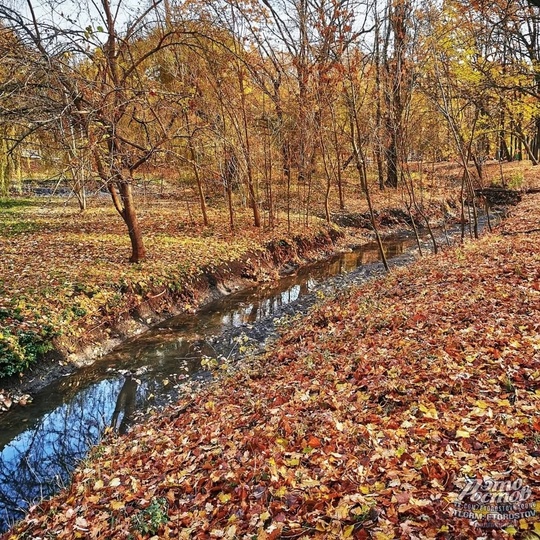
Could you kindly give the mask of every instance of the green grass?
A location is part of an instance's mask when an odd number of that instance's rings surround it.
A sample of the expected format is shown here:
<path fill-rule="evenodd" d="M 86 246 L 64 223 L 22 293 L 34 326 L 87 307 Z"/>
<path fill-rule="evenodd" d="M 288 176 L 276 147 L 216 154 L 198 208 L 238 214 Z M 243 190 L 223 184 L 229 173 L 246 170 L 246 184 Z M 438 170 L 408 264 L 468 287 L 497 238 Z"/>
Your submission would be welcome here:
<path fill-rule="evenodd" d="M 3 221 L 0 230 L 0 236 L 9 237 L 32 232 L 39 230 L 40 226 L 36 223 L 32 222 L 10 221 Z"/>
<path fill-rule="evenodd" d="M 39 200 L 27 198 L 0 198 L 0 214 L 17 213 L 24 208 L 40 206 L 44 203 Z"/>
<path fill-rule="evenodd" d="M 40 225 L 27 215 L 26 210 L 33 208 L 42 204 L 41 202 L 34 199 L 10 199 L 0 198 L 0 236 L 6 237 L 10 237 L 22 234 L 34 232 L 40 229 Z"/>

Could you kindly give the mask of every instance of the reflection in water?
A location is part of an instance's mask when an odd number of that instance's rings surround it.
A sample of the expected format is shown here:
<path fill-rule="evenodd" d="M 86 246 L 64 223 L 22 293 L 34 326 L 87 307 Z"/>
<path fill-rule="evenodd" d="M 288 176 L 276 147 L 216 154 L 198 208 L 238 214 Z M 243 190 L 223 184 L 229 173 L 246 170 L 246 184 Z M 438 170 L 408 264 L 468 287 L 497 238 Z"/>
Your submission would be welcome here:
<path fill-rule="evenodd" d="M 56 491 L 67 482 L 78 461 L 84 457 L 90 446 L 97 443 L 102 432 L 109 423 L 114 405 L 114 397 L 119 391 L 123 381 L 116 379 L 109 379 L 98 385 L 91 386 L 76 394 L 73 398 L 46 414 L 30 429 L 24 431 L 4 446 L 0 453 L 0 511 L 6 519 L 6 514 L 12 518 L 21 516 L 21 510 L 33 502 Z M 5 528 L 5 522 L 0 521 L 0 528 Z"/>
<path fill-rule="evenodd" d="M 55 492 L 69 480 L 70 474 L 92 445 L 96 444 L 107 425 L 125 434 L 135 410 L 145 410 L 156 396 L 163 396 L 169 388 L 178 392 L 178 385 L 167 384 L 163 381 L 209 377 L 200 364 L 203 357 L 229 357 L 236 346 L 231 328 L 248 328 L 262 320 L 258 337 L 262 340 L 273 331 L 271 319 L 282 312 L 283 307 L 305 298 L 329 277 L 349 272 L 361 266 L 378 261 L 379 257 L 376 245 L 370 244 L 357 251 L 336 256 L 329 260 L 300 269 L 297 275 L 284 278 L 270 288 L 261 287 L 239 292 L 211 303 L 194 316 L 188 315 L 172 318 L 136 339 L 130 341 L 92 365 L 54 383 L 35 396 L 33 403 L 25 407 L 15 407 L 0 419 L 0 533 L 14 520 L 21 517 L 28 505 Z M 413 244 L 413 240 L 399 240 L 387 244 L 387 257 L 392 258 L 402 253 L 405 248 Z"/>
<path fill-rule="evenodd" d="M 111 427 L 121 434 L 125 434 L 135 411 L 136 403 L 136 393 L 138 383 L 130 373 L 126 378 L 117 398 L 111 421 Z"/>

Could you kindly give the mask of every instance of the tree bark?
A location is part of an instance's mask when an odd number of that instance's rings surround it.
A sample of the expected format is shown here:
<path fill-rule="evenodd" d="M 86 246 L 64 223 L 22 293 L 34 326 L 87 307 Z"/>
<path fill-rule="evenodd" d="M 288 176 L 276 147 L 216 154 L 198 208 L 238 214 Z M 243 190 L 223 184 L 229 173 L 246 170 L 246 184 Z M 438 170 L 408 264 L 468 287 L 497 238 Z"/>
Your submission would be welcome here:
<path fill-rule="evenodd" d="M 108 188 L 115 208 L 128 228 L 128 234 L 130 239 L 132 252 L 129 261 L 134 263 L 138 263 L 145 259 L 146 255 L 141 229 L 138 220 L 135 207 L 131 185 L 125 175 L 119 172 L 113 180 L 108 176 L 98 153 L 95 151 L 94 156 L 97 170 L 101 179 Z"/>
<path fill-rule="evenodd" d="M 132 253 L 129 260 L 133 263 L 138 263 L 145 259 L 146 255 L 146 251 L 144 246 L 142 234 L 135 208 L 133 197 L 131 184 L 125 181 L 118 183 L 117 184 L 123 204 L 123 212 L 121 215 L 128 228 L 128 232 L 131 243 Z"/>

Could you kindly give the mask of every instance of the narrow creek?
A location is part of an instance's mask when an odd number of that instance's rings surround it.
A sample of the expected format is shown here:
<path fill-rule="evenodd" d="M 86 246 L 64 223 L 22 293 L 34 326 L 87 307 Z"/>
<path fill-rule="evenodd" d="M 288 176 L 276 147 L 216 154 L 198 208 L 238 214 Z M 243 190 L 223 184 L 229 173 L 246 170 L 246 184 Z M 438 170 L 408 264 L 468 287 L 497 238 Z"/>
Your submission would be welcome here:
<path fill-rule="evenodd" d="M 57 380 L 32 397 L 33 401 L 24 407 L 18 405 L 0 418 L 0 534 L 23 515 L 29 506 L 44 497 L 50 496 L 69 483 L 71 473 L 92 446 L 98 443 L 105 429 L 109 426 L 123 434 L 134 419 L 143 417 L 148 411 L 190 394 L 212 377 L 208 367 L 209 359 L 235 361 L 248 351 L 271 347 L 277 332 L 276 324 L 281 319 L 303 313 L 321 297 L 365 280 L 382 270 L 376 243 L 370 243 L 353 250 L 301 268 L 296 273 L 269 284 L 264 284 L 223 297 L 205 306 L 195 314 L 183 315 L 169 319 L 140 336 L 128 341 L 90 366 Z M 414 256 L 416 241 L 410 237 L 392 237 L 385 240 L 386 257 L 395 264 L 407 264 Z"/>

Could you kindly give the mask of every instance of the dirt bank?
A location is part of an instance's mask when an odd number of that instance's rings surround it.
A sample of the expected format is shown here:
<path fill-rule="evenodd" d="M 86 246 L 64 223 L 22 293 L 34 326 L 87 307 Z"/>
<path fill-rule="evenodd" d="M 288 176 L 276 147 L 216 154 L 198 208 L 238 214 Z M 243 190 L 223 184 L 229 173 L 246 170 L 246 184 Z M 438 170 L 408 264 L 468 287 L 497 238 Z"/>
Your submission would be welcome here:
<path fill-rule="evenodd" d="M 215 264 L 206 264 L 181 277 L 170 276 L 159 284 L 151 283 L 151 278 L 141 283 L 138 278 L 131 280 L 120 288 L 121 297 L 116 308 L 102 307 L 97 318 L 73 322 L 81 327 L 77 332 L 64 332 L 53 340 L 54 348 L 21 377 L 10 377 L 0 382 L 0 412 L 7 409 L 6 404 L 17 403 L 20 398 L 36 392 L 54 380 L 94 361 L 119 345 L 125 340 L 141 334 L 154 325 L 168 318 L 187 312 L 194 313 L 204 304 L 235 291 L 274 280 L 280 275 L 293 271 L 299 266 L 329 256 L 337 250 L 353 245 L 359 246 L 372 238 L 371 224 L 367 216 L 350 213 L 342 213 L 335 219 L 343 228 L 322 226 L 316 231 L 308 231 L 303 234 L 273 238 L 260 247 L 249 250 L 235 259 Z M 411 233 L 410 215 L 397 208 L 377 212 L 377 221 L 382 234 Z M 452 219 L 452 207 L 445 205 L 434 204 L 427 208 L 432 223 Z M 86 283 L 78 285 L 86 295 Z M 417 219 L 417 228 L 423 224 Z M 72 303 L 77 303 L 77 297 L 73 297 Z"/>

